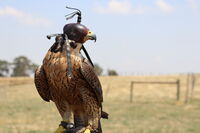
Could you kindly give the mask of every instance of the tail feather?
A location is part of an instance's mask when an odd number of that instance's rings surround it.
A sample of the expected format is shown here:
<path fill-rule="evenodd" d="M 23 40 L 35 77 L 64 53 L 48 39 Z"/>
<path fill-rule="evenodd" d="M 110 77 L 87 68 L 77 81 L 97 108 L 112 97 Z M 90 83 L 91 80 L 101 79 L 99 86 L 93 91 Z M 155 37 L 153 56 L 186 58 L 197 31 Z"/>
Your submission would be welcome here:
<path fill-rule="evenodd" d="M 101 113 L 101 117 L 104 119 L 108 119 L 109 114 L 106 112 L 102 111 Z"/>
<path fill-rule="evenodd" d="M 109 115 L 107 112 L 101 111 L 101 118 L 106 119 L 108 119 L 108 115 Z M 100 118 L 98 124 L 98 130 L 97 128 L 98 132 L 98 133 L 102 133 L 102 130 Z"/>
<path fill-rule="evenodd" d="M 100 120 L 99 119 L 98 128 L 98 133 L 102 133 L 102 129 Z"/>

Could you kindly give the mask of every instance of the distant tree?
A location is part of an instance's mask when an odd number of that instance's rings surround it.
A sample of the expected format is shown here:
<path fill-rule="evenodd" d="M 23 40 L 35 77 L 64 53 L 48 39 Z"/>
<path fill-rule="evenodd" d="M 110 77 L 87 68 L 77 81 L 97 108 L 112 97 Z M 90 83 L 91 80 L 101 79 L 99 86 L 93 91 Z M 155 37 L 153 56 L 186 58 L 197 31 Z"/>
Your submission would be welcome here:
<path fill-rule="evenodd" d="M 98 76 L 102 75 L 103 70 L 98 64 L 94 64 L 94 69 L 96 73 Z"/>
<path fill-rule="evenodd" d="M 119 74 L 114 70 L 108 70 L 108 75 L 111 76 L 117 76 Z"/>
<path fill-rule="evenodd" d="M 8 75 L 9 71 L 9 65 L 10 65 L 7 61 L 3 60 L 0 60 L 0 77 L 3 77 Z"/>
<path fill-rule="evenodd" d="M 13 74 L 10 76 L 15 76 L 13 77 L 20 76 L 29 76 L 30 72 L 29 74 L 30 71 L 31 73 L 34 72 L 34 71 L 37 66 L 37 65 L 31 62 L 27 57 L 23 56 L 18 56 L 20 57 L 15 58 L 13 62 L 14 67 L 13 70 Z"/>
<path fill-rule="evenodd" d="M 38 66 L 37 64 L 33 63 L 30 65 L 30 70 L 31 72 L 35 72 L 35 71 Z"/>

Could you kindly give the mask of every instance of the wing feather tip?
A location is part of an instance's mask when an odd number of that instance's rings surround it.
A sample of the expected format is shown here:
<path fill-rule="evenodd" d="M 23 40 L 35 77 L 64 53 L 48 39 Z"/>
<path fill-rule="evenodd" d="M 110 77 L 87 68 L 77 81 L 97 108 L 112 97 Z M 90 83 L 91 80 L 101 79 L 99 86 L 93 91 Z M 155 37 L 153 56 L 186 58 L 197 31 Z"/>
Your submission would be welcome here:
<path fill-rule="evenodd" d="M 102 111 L 101 116 L 103 119 L 108 119 L 109 118 L 109 114 L 106 112 Z"/>

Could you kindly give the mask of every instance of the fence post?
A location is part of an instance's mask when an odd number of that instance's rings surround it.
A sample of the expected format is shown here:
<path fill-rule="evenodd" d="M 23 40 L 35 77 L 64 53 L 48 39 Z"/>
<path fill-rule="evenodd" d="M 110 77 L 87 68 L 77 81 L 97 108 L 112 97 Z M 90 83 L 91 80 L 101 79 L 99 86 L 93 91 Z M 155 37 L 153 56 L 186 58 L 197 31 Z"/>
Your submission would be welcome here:
<path fill-rule="evenodd" d="M 130 103 L 132 103 L 133 95 L 133 89 L 134 85 L 133 87 L 134 83 L 132 80 L 130 88 Z"/>
<path fill-rule="evenodd" d="M 190 100 L 194 99 L 193 98 L 194 90 L 196 82 L 196 78 L 195 74 L 192 74 L 192 80 L 191 78 L 192 82 L 191 80 L 192 84 L 191 87 L 191 91 Z"/>
<path fill-rule="evenodd" d="M 177 101 L 181 100 L 180 99 L 180 80 L 177 80 Z"/>
<path fill-rule="evenodd" d="M 190 74 L 188 72 L 187 77 L 187 79 L 186 86 L 187 84 L 186 88 L 187 86 L 186 91 L 185 100 L 185 104 L 187 104 L 189 100 L 189 84 L 190 78 Z"/>

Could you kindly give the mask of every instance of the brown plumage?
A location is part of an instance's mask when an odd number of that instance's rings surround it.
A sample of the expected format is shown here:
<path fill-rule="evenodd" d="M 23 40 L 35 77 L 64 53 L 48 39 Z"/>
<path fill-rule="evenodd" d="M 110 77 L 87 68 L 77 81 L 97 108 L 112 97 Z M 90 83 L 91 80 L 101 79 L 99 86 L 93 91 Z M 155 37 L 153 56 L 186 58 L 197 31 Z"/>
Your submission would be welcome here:
<path fill-rule="evenodd" d="M 81 43 L 77 43 L 71 42 L 72 46 L 70 49 L 71 53 L 72 77 L 71 78 L 67 76 L 68 64 L 67 66 L 66 47 L 66 43 L 63 38 L 64 37 L 58 36 L 54 44 L 49 50 L 46 55 L 41 66 L 36 69 L 35 76 L 35 84 L 39 94 L 45 101 L 54 101 L 57 108 L 64 121 L 68 123 L 74 123 L 76 127 L 83 127 L 83 132 L 86 127 L 92 130 L 98 130 L 99 133 L 101 133 L 100 119 L 102 114 L 102 117 L 107 118 L 108 114 L 102 111 L 102 101 L 103 103 L 102 88 L 100 82 L 91 65 L 88 60 L 83 57 L 80 52 L 82 45 Z"/>

